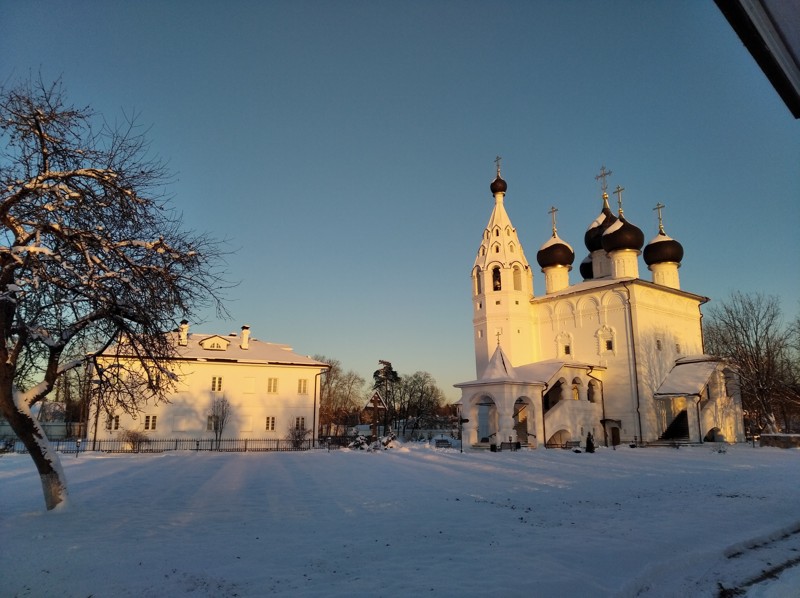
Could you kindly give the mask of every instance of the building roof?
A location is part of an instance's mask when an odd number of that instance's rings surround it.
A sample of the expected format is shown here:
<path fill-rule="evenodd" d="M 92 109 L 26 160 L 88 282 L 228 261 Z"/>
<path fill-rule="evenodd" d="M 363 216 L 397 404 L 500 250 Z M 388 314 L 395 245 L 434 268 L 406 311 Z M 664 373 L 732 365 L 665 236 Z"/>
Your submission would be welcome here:
<path fill-rule="evenodd" d="M 328 364 L 313 359 L 293 352 L 292 347 L 288 345 L 261 341 L 257 339 L 249 338 L 247 344 L 247 350 L 241 347 L 241 338 L 238 334 L 220 335 L 193 332 L 187 334 L 187 346 L 181 346 L 179 342 L 180 332 L 171 332 L 167 334 L 171 336 L 178 353 L 178 359 L 198 361 L 219 361 L 260 364 L 301 365 L 328 368 Z M 228 341 L 227 346 L 222 342 L 223 349 L 216 349 L 204 348 L 210 345 L 204 341 L 217 338 Z"/>
<path fill-rule="evenodd" d="M 703 355 L 679 359 L 654 394 L 655 397 L 688 396 L 699 396 L 721 361 L 718 357 Z"/>
<path fill-rule="evenodd" d="M 638 278 L 628 277 L 621 278 L 602 277 L 587 280 L 574 284 L 559 291 L 545 295 L 537 296 L 531 299 L 531 303 L 545 303 L 569 295 L 590 292 L 606 287 L 623 286 L 624 283 L 630 283 L 647 286 L 661 291 L 675 293 L 694 300 L 704 303 L 708 302 L 710 298 L 682 290 L 669 287 Z"/>
<path fill-rule="evenodd" d="M 795 118 L 800 118 L 800 3 L 783 0 L 715 0 L 716 4 L 783 100 Z"/>

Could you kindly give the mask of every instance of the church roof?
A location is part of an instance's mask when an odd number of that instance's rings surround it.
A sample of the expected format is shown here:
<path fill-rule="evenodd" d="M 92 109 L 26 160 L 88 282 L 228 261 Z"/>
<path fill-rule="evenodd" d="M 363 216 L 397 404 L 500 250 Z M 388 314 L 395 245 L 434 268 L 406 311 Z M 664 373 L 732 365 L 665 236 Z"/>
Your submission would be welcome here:
<path fill-rule="evenodd" d="M 717 369 L 721 361 L 718 357 L 706 355 L 697 356 L 679 359 L 654 394 L 654 396 L 690 396 L 695 395 L 699 396 L 713 374 Z"/>
<path fill-rule="evenodd" d="M 560 291 L 541 296 L 537 296 L 531 299 L 531 304 L 540 303 L 546 303 L 568 295 L 591 292 L 601 288 L 608 287 L 622 286 L 626 283 L 630 284 L 641 285 L 665 292 L 677 293 L 682 296 L 696 300 L 702 303 L 708 302 L 710 298 L 682 290 L 664 286 L 645 280 L 638 278 L 628 277 L 615 279 L 605 277 L 586 280 L 572 285 Z"/>

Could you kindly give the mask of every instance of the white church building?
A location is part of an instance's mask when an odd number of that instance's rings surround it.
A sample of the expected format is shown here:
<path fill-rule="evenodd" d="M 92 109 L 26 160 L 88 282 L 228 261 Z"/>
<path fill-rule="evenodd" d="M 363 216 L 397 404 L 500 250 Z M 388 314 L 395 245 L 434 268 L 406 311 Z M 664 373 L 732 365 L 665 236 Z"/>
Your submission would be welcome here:
<path fill-rule="evenodd" d="M 602 194 L 599 214 L 590 224 L 583 240 L 589 253 L 579 268 L 582 281 L 569 282 L 575 255 L 571 246 L 557 235 L 554 208 L 552 234 L 535 256 L 545 279 L 545 295 L 534 295 L 533 272 L 504 205 L 507 185 L 498 172 L 490 187 L 495 202 L 471 272 L 476 379 L 459 384 L 464 444 L 480 447 L 510 443 L 531 447 L 582 444 L 590 432 L 596 444 L 608 446 L 624 443 L 744 441 L 741 402 L 736 374 L 722 359 L 704 354 L 701 307 L 709 298 L 680 289 L 678 270 L 684 253 L 681 244 L 665 234 L 658 204 L 659 229 L 645 246 L 643 232 L 624 218 L 621 186 L 616 189 L 619 209 L 615 215 L 609 207 L 605 166 L 601 171 Z M 640 254 L 652 275 L 648 281 L 639 277 Z"/>
<path fill-rule="evenodd" d="M 243 326 L 240 332 L 226 335 L 190 332 L 188 321 L 183 321 L 178 329 L 168 333 L 178 353 L 168 364 L 177 379 L 167 402 L 144 405 L 142 412 L 133 417 L 120 409 L 107 413 L 94 406 L 90 418 L 89 438 L 104 439 L 124 438 L 126 430 L 138 432 L 151 439 L 194 439 L 215 438 L 213 404 L 215 399 L 226 399 L 229 406 L 229 418 L 220 432 L 225 439 L 286 439 L 290 429 L 309 430 L 308 439 L 314 440 L 319 419 L 320 389 L 320 375 L 329 369 L 330 365 L 296 353 L 287 345 L 267 342 L 252 338 L 249 326 Z M 100 357 L 100 365 L 107 365 L 117 360 L 115 356 Z"/>

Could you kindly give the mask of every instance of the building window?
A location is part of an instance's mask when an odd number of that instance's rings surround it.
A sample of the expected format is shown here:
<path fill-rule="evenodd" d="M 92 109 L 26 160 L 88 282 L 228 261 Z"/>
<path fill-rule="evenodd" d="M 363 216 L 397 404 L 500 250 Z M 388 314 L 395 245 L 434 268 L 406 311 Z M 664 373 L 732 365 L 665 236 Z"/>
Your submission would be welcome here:
<path fill-rule="evenodd" d="M 145 430 L 156 430 L 157 416 L 145 416 L 145 420 L 144 427 Z"/>
<path fill-rule="evenodd" d="M 274 431 L 275 429 L 275 417 L 273 416 L 267 416 L 266 419 L 266 431 Z"/>
<path fill-rule="evenodd" d="M 607 340 L 606 339 L 605 344 L 606 351 L 613 351 L 613 340 Z"/>
<path fill-rule="evenodd" d="M 212 392 L 221 392 L 222 390 L 222 377 L 219 377 L 215 376 L 213 377 L 212 378 L 212 383 L 211 388 Z"/>
<path fill-rule="evenodd" d="M 218 427 L 219 417 L 213 415 L 209 415 L 207 421 L 207 431 L 216 431 Z"/>
<path fill-rule="evenodd" d="M 659 351 L 663 350 L 662 349 L 662 343 L 661 339 L 656 339 L 656 349 Z"/>
<path fill-rule="evenodd" d="M 571 353 L 571 346 L 569 345 L 564 345 L 564 354 L 566 355 L 570 355 Z"/>
<path fill-rule="evenodd" d="M 303 417 L 296 417 L 295 424 L 295 429 L 298 430 L 305 430 L 305 418 Z"/>
<path fill-rule="evenodd" d="M 499 267 L 494 267 L 492 271 L 493 289 L 495 291 L 501 291 L 501 271 Z"/>
<path fill-rule="evenodd" d="M 268 378 L 267 391 L 269 393 L 277 393 L 278 391 L 278 379 L 276 378 Z"/>
<path fill-rule="evenodd" d="M 299 379 L 298 382 L 298 394 L 307 394 L 307 379 Z"/>
<path fill-rule="evenodd" d="M 106 430 L 119 430 L 119 416 L 108 416 L 106 420 Z"/>
<path fill-rule="evenodd" d="M 521 271 L 519 267 L 515 266 L 513 270 L 513 285 L 515 291 L 522 291 L 521 278 Z"/>
<path fill-rule="evenodd" d="M 677 354 L 680 354 L 681 352 L 681 347 L 679 343 L 676 343 L 675 346 L 675 350 Z"/>

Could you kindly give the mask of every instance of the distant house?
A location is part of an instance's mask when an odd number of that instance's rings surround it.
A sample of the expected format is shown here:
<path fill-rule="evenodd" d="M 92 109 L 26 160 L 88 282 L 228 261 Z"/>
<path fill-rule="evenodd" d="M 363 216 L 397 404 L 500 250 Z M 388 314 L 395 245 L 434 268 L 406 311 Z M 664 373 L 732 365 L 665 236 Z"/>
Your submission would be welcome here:
<path fill-rule="evenodd" d="M 144 405 L 142 411 L 135 418 L 118 409 L 108 412 L 94 404 L 90 414 L 89 437 L 101 440 L 123 437 L 126 431 L 135 431 L 153 438 L 214 438 L 217 421 L 211 410 L 215 400 L 226 398 L 230 413 L 221 432 L 223 438 L 286 439 L 291 429 L 312 431 L 307 438 L 315 440 L 320 400 L 320 375 L 328 369 L 329 365 L 294 352 L 290 346 L 251 339 L 249 326 L 242 326 L 240 334 L 221 335 L 189 332 L 189 324 L 184 321 L 178 330 L 169 333 L 177 350 L 177 357 L 171 359 L 170 368 L 178 378 L 168 402 Z M 110 362 L 112 356 L 106 355 L 98 359 L 101 366 Z M 109 392 L 99 387 L 96 392 Z"/>

